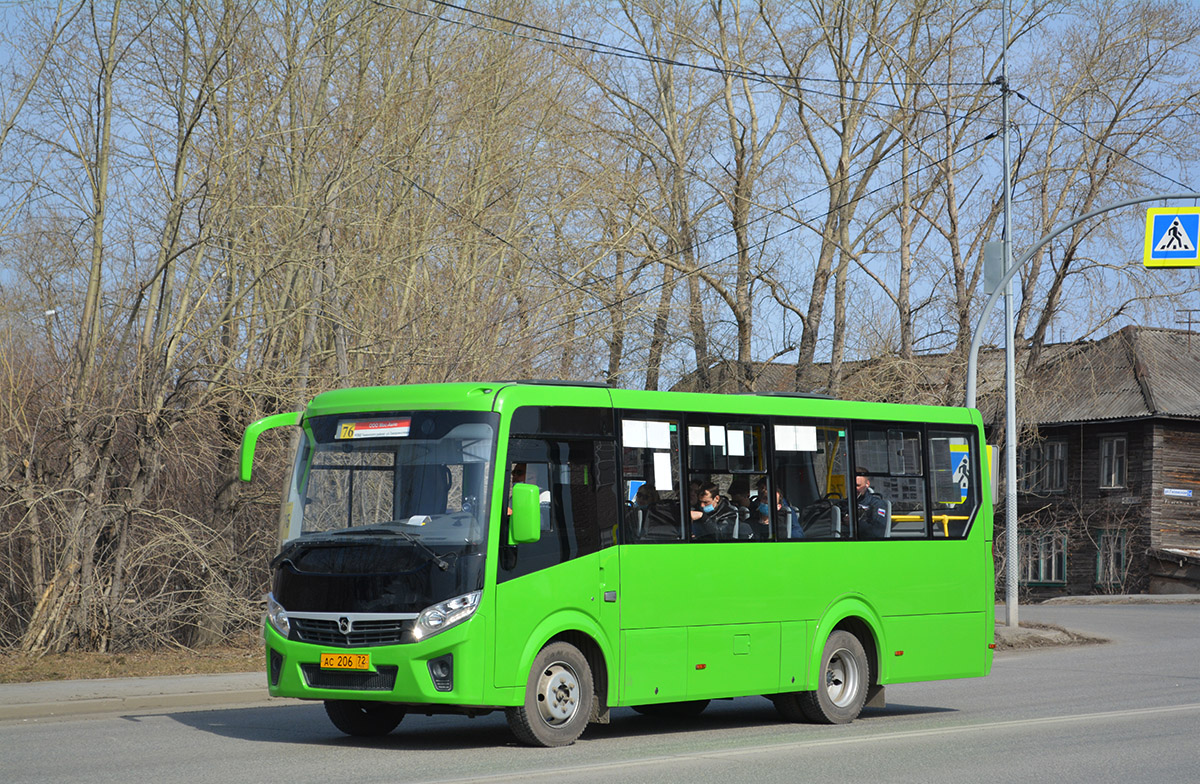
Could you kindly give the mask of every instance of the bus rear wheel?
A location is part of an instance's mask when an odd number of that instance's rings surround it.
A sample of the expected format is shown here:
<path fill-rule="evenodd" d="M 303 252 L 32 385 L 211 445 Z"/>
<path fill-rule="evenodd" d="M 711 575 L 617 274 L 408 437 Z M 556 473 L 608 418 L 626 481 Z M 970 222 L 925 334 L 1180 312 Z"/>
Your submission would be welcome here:
<path fill-rule="evenodd" d="M 871 678 L 869 661 L 862 645 L 856 636 L 847 631 L 837 630 L 832 633 L 826 642 L 822 655 L 819 682 L 815 691 L 798 693 L 796 701 L 799 708 L 810 721 L 828 724 L 842 724 L 851 722 L 858 717 L 864 705 Z"/>
<path fill-rule="evenodd" d="M 379 737 L 389 734 L 401 721 L 406 713 L 398 706 L 383 703 L 336 700 L 325 700 L 324 705 L 326 713 L 335 727 L 348 735 L 359 737 Z"/>
<path fill-rule="evenodd" d="M 586 658 L 576 647 L 564 642 L 554 642 L 543 648 L 535 659 L 526 685 L 524 702 L 521 706 L 506 708 L 506 715 L 510 728 L 519 740 L 527 745 L 549 747 L 571 745 L 585 729 L 591 715 L 594 697 L 593 677 Z"/>

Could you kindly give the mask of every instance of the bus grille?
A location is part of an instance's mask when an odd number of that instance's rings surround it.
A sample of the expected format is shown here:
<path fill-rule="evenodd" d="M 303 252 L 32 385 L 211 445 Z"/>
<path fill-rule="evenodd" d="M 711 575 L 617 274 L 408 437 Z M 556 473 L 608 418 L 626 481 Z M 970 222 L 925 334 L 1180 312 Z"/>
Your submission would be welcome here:
<path fill-rule="evenodd" d="M 303 642 L 340 647 L 358 647 L 404 643 L 406 632 L 412 626 L 412 621 L 394 620 L 356 620 L 350 633 L 345 635 L 340 631 L 337 621 L 294 617 L 290 620 L 294 628 L 293 638 Z"/>
<path fill-rule="evenodd" d="M 323 670 L 316 663 L 300 664 L 307 686 L 314 688 L 356 690 L 363 691 L 390 691 L 394 689 L 398 670 L 398 666 L 378 666 L 378 672 L 358 672 Z"/>

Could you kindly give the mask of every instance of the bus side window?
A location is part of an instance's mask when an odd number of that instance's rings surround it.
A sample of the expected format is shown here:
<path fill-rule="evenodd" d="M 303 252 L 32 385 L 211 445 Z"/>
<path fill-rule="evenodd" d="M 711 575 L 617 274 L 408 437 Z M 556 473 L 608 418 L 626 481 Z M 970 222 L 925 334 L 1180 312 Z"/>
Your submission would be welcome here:
<path fill-rule="evenodd" d="M 910 539 L 928 537 L 928 511 L 926 507 L 926 477 L 921 442 L 921 428 L 905 423 L 871 423 L 855 427 L 854 435 L 854 457 L 856 474 L 861 472 L 869 479 L 871 491 L 879 495 L 887 510 L 884 521 L 871 524 L 864 520 L 855 520 L 856 535 L 860 538 Z M 855 504 L 856 509 L 876 509 L 868 504 Z"/>
<path fill-rule="evenodd" d="M 934 538 L 965 538 L 979 506 L 979 477 L 976 468 L 980 460 L 974 431 L 965 429 L 952 431 L 930 428 L 929 433 L 929 458 L 932 504 L 932 522 L 931 533 Z"/>
<path fill-rule="evenodd" d="M 688 518 L 691 526 L 691 539 L 695 541 L 760 541 L 772 539 L 772 513 L 768 503 L 766 512 L 759 513 L 757 484 L 765 476 L 766 452 L 765 427 L 761 424 L 721 415 L 694 414 L 687 417 L 686 445 L 689 498 Z M 691 499 L 693 487 L 698 496 L 705 496 L 710 503 L 704 503 L 702 498 Z"/>
<path fill-rule="evenodd" d="M 611 530 L 616 525 L 615 464 L 612 441 L 515 438 L 509 444 L 510 461 L 515 470 L 506 489 L 511 488 L 512 479 L 535 484 L 540 488 L 542 512 L 542 535 L 539 541 L 514 545 L 502 544 L 502 554 L 497 579 L 502 582 L 596 552 L 611 543 Z M 508 542 L 508 520 L 506 515 L 501 526 L 501 542 Z"/>
<path fill-rule="evenodd" d="M 684 539 L 683 517 L 688 507 L 687 498 L 681 493 L 680 484 L 681 471 L 678 420 L 663 418 L 636 418 L 638 413 L 630 412 L 620 421 L 624 518 L 623 541 L 634 543 L 680 542 Z"/>
<path fill-rule="evenodd" d="M 846 424 L 842 422 L 823 422 L 811 420 L 781 420 L 774 424 L 774 477 L 788 520 L 787 528 L 781 528 L 780 538 L 803 541 L 838 539 L 848 536 L 849 522 L 847 490 L 848 486 L 848 462 L 846 452 Z"/>

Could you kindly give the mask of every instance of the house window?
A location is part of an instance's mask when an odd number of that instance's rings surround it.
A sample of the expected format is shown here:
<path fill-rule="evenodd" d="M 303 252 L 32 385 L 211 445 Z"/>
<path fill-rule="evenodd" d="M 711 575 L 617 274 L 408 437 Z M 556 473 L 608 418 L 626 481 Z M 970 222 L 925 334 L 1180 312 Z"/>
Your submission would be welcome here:
<path fill-rule="evenodd" d="M 1065 441 L 1047 441 L 1042 443 L 1024 447 L 1019 452 L 1020 461 L 1018 490 L 1024 493 L 1041 494 L 1063 492 L 1066 488 L 1066 475 L 1067 445 Z"/>
<path fill-rule="evenodd" d="M 1107 436 L 1100 438 L 1101 466 L 1100 483 L 1100 488 L 1121 488 L 1126 486 L 1127 470 L 1126 436 Z"/>
<path fill-rule="evenodd" d="M 1103 586 L 1119 585 L 1124 581 L 1126 567 L 1125 554 L 1126 535 L 1124 531 L 1105 531 L 1100 532 L 1097 555 L 1097 584 Z"/>
<path fill-rule="evenodd" d="M 1021 566 L 1021 575 L 1020 579 L 1022 583 L 1065 583 L 1065 535 L 1060 532 L 1046 532 L 1042 533 L 1022 532 L 1020 536 Z"/>

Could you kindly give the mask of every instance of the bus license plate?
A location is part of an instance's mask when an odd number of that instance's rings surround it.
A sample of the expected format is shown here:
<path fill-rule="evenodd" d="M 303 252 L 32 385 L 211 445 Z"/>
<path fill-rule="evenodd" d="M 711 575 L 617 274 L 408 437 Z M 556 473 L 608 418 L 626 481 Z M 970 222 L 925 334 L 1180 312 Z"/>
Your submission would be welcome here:
<path fill-rule="evenodd" d="M 325 669 L 350 670 L 370 670 L 370 653 L 322 653 L 320 657 L 320 668 Z"/>

